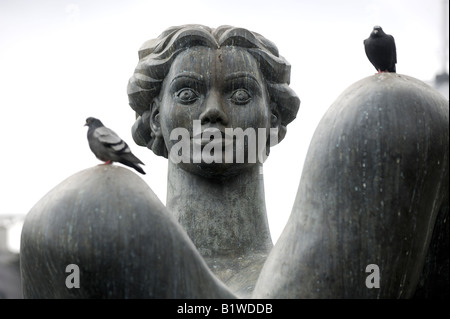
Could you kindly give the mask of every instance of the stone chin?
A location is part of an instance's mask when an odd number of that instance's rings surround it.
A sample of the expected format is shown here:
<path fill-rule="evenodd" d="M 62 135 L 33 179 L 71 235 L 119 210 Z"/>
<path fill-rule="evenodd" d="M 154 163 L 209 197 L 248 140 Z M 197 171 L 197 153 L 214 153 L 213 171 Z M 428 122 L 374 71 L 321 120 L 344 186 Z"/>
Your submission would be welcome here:
<path fill-rule="evenodd" d="M 250 169 L 256 165 L 262 165 L 258 162 L 254 163 L 207 163 L 203 162 L 199 163 L 185 163 L 181 162 L 176 164 L 178 168 L 182 169 L 187 172 L 200 176 L 207 178 L 225 178 L 235 176 L 240 174 L 244 171 Z"/>

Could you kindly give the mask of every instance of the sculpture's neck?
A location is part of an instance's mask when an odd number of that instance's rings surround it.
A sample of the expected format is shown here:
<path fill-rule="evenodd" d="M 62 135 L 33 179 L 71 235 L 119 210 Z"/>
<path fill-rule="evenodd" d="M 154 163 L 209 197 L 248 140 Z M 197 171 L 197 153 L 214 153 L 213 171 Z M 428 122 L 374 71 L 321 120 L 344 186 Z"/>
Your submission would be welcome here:
<path fill-rule="evenodd" d="M 199 176 L 185 171 L 169 161 L 167 199 L 167 206 L 187 232 L 199 251 L 204 256 L 218 256 L 243 254 L 253 252 L 268 253 L 273 246 L 270 235 L 265 206 L 263 177 L 261 166 L 257 165 L 236 176 L 223 179 L 212 179 Z"/>

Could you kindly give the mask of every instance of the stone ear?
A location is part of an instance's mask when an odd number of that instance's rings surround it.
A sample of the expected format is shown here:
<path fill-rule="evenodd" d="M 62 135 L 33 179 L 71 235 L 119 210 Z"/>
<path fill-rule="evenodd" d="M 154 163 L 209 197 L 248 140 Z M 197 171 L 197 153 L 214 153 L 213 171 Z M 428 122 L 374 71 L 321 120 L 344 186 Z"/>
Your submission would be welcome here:
<path fill-rule="evenodd" d="M 270 123 L 271 127 L 270 138 L 272 142 L 271 141 L 271 146 L 273 146 L 279 143 L 284 137 L 286 133 L 286 127 L 282 124 L 282 120 L 281 115 L 278 109 L 278 105 L 272 101 L 271 106 L 271 118 Z M 272 136 L 276 131 L 277 135 L 278 136 Z M 272 130 L 275 129 L 277 130 Z"/>
<path fill-rule="evenodd" d="M 160 119 L 159 106 L 159 102 L 157 98 L 155 98 L 152 103 L 151 110 L 150 121 L 150 125 L 152 132 L 156 135 L 154 136 L 161 137 L 162 135 L 161 130 Z"/>
<path fill-rule="evenodd" d="M 282 141 L 286 135 L 287 125 L 293 121 L 296 117 L 300 104 L 300 100 L 292 89 L 285 83 L 278 84 L 268 83 L 267 86 L 269 94 L 271 98 L 271 110 L 273 114 L 274 114 L 278 121 L 277 122 L 273 116 L 272 119 L 273 123 L 277 123 L 278 126 L 271 124 L 273 128 L 277 127 L 278 131 L 278 143 Z"/>
<path fill-rule="evenodd" d="M 279 113 L 277 109 L 277 107 L 275 103 L 272 103 L 271 112 L 271 128 L 279 128 L 279 127 L 281 123 L 281 118 Z"/>

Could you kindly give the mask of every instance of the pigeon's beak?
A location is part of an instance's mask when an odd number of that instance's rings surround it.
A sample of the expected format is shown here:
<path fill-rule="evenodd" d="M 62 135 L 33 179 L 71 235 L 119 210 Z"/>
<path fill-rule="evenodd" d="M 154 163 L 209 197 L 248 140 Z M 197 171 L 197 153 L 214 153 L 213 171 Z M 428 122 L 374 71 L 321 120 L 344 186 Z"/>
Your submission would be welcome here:
<path fill-rule="evenodd" d="M 373 30 L 373 33 L 376 34 L 378 33 L 378 30 L 374 29 L 376 30 Z"/>
<path fill-rule="evenodd" d="M 88 123 L 86 123 L 82 126 L 88 126 Z"/>

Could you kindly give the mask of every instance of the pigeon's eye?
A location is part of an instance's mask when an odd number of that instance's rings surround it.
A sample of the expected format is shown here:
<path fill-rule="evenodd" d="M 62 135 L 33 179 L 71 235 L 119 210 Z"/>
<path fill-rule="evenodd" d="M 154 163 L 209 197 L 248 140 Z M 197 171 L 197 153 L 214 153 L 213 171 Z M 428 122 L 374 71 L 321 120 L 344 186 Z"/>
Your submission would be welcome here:
<path fill-rule="evenodd" d="M 178 102 L 180 102 L 184 104 L 189 104 L 195 102 L 199 97 L 199 95 L 192 89 L 188 88 L 184 88 L 175 93 L 176 98 L 180 101 Z"/>
<path fill-rule="evenodd" d="M 231 96 L 230 99 L 234 104 L 241 105 L 247 104 L 251 99 L 252 98 L 250 94 L 247 90 L 243 89 L 239 89 L 235 91 L 234 91 Z"/>

